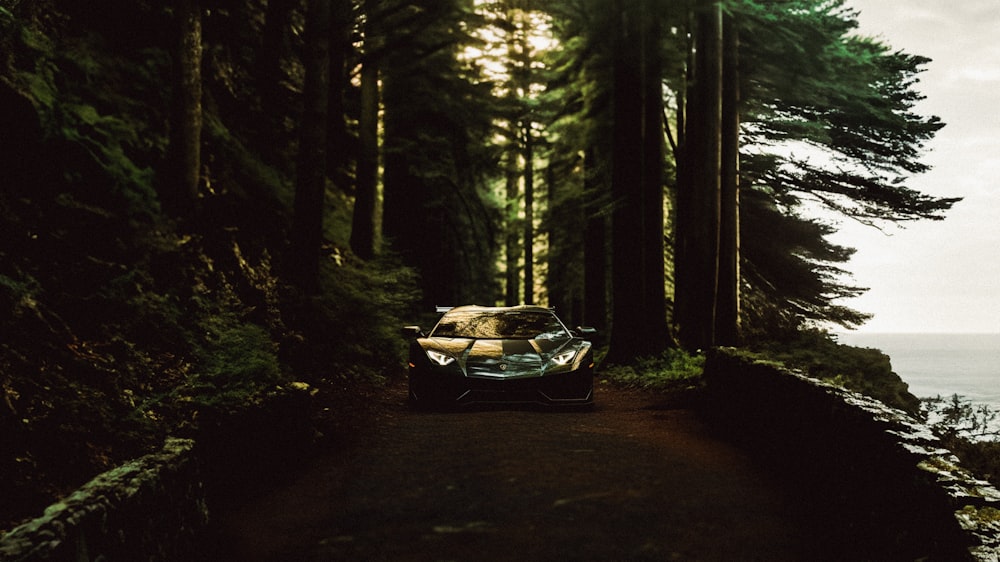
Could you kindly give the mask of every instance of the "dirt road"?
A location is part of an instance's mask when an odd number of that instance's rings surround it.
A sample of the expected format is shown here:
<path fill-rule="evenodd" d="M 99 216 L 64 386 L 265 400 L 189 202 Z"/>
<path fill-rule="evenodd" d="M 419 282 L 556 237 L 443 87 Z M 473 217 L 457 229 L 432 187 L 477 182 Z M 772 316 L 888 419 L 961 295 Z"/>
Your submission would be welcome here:
<path fill-rule="evenodd" d="M 825 523 L 825 517 L 774 474 L 736 448 L 714 438 L 692 409 L 662 403 L 663 397 L 601 386 L 594 411 L 557 413 L 509 408 L 454 413 L 412 412 L 405 407 L 403 384 L 396 384 L 386 396 L 370 437 L 350 454 L 327 455 L 294 472 L 288 481 L 241 505 L 214 513 L 217 536 L 213 558 L 239 560 L 523 560 L 791 560 L 858 559 Z"/>

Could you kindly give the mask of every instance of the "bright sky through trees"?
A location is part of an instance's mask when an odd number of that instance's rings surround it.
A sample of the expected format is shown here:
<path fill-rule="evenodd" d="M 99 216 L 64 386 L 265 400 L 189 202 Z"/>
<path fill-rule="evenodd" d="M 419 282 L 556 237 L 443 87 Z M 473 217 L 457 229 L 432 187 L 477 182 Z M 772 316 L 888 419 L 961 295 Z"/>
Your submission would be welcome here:
<path fill-rule="evenodd" d="M 876 316 L 860 330 L 867 332 L 1000 332 L 1000 116 L 994 99 L 1000 86 L 1000 41 L 995 32 L 1000 20 L 1000 3 L 994 0 L 888 2 L 884 0 L 850 0 L 860 11 L 861 33 L 883 39 L 894 48 L 933 59 L 922 76 L 918 89 L 928 97 L 917 107 L 922 113 L 938 115 L 948 125 L 936 135 L 924 160 L 934 167 L 930 172 L 914 178 L 909 185 L 932 196 L 965 197 L 940 222 L 922 221 L 907 224 L 905 230 L 889 225 L 884 233 L 846 220 L 833 241 L 859 249 L 847 267 L 859 285 L 872 288 L 865 296 L 848 301 L 847 305 Z"/>
<path fill-rule="evenodd" d="M 463 57 L 480 65 L 483 69 L 486 76 L 499 84 L 507 82 L 510 77 L 510 70 L 505 63 L 517 55 L 509 50 L 519 47 L 511 41 L 511 31 L 502 29 L 497 26 L 484 26 L 476 30 L 475 35 L 483 43 L 464 47 Z M 519 11 L 512 15 L 514 22 L 526 32 L 525 42 L 530 51 L 527 58 L 532 61 L 532 66 L 538 68 L 542 67 L 541 57 L 556 44 L 552 34 L 550 17 L 542 12 L 534 11 Z M 479 1 L 477 4 L 482 11 L 484 2 Z M 531 92 L 536 95 L 542 92 L 540 91 Z"/>

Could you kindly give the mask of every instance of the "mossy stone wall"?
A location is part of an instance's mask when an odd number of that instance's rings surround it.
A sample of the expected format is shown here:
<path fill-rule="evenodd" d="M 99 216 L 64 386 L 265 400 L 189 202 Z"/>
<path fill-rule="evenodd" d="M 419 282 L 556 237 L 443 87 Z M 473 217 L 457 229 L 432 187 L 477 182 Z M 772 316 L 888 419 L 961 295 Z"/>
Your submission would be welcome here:
<path fill-rule="evenodd" d="M 158 561 L 192 559 L 200 531 L 207 525 L 208 515 L 201 475 L 193 450 L 194 440 L 170 438 L 159 452 L 147 455 L 99 475 L 63 500 L 48 507 L 43 515 L 12 530 L 0 538 L 0 561 L 138 561 Z"/>
<path fill-rule="evenodd" d="M 720 349 L 712 351 L 706 361 L 707 395 L 704 412 L 719 430 L 767 460 L 766 466 L 777 467 L 790 486 L 796 486 L 803 501 L 841 517 L 839 528 L 849 530 L 843 541 L 864 541 L 885 553 L 886 559 L 973 560 L 1000 560 L 1000 491 L 963 469 L 955 455 L 941 445 L 929 428 L 904 412 L 867 397 L 743 355 L 734 350 Z"/>

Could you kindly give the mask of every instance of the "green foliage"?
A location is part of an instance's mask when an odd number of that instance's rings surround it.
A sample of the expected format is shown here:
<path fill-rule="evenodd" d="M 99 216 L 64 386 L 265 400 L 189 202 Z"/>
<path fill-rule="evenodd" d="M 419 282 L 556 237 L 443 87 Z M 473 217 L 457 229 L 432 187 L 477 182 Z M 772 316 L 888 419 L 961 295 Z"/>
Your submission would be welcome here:
<path fill-rule="evenodd" d="M 147 385 L 151 399 L 139 396 L 143 416 L 160 408 L 173 408 L 172 401 L 193 401 L 193 405 L 236 406 L 278 383 L 282 374 L 277 355 L 277 345 L 268 329 L 277 323 L 274 310 L 268 310 L 269 296 L 274 290 L 266 259 L 260 264 L 243 263 L 243 267 L 235 271 L 219 271 L 215 263 L 229 257 L 239 263 L 243 256 L 209 256 L 197 239 L 178 237 L 165 233 L 152 233 L 144 239 L 147 260 L 111 280 L 97 295 L 106 303 L 105 321 L 112 323 L 107 337 L 128 338 L 135 343 L 129 351 L 136 358 L 164 352 L 179 356 L 180 361 L 172 367 L 168 385 Z M 263 300 L 264 310 L 251 321 L 247 316 L 254 310 L 245 302 L 251 299 Z M 239 247 L 234 244 L 229 251 L 239 253 Z"/>
<path fill-rule="evenodd" d="M 671 349 L 664 352 L 661 356 L 640 358 L 632 365 L 616 365 L 602 366 L 600 373 L 603 377 L 619 385 L 656 391 L 687 390 L 701 388 L 705 357 L 701 354 L 692 354 L 680 349 Z"/>
<path fill-rule="evenodd" d="M 211 404 L 238 405 L 247 401 L 249 397 L 270 388 L 281 379 L 281 372 L 277 357 L 277 346 L 263 327 L 241 321 L 232 314 L 220 316 L 208 316 L 198 326 L 204 330 L 204 339 L 198 343 L 196 354 L 197 369 L 183 387 L 178 390 L 183 394 L 190 392 L 197 398 Z"/>
<path fill-rule="evenodd" d="M 38 114 L 47 142 L 55 147 L 64 163 L 63 171 L 67 184 L 76 186 L 82 198 L 91 199 L 96 196 L 87 189 L 95 182 L 104 183 L 112 187 L 113 195 L 120 198 L 124 210 L 130 214 L 152 216 L 159 210 L 153 186 L 154 175 L 150 166 L 139 163 L 136 158 L 149 144 L 149 136 L 141 121 L 128 118 L 126 108 L 117 107 L 121 99 L 104 100 L 104 105 L 119 110 L 114 113 L 98 108 L 92 89 L 105 87 L 105 82 L 111 78 L 121 60 L 109 60 L 83 43 L 64 44 L 62 39 L 50 36 L 41 30 L 25 26 L 20 32 L 18 50 L 25 53 L 19 69 L 15 69 L 10 79 L 30 97 Z M 77 77 L 68 81 L 67 76 Z"/>
<path fill-rule="evenodd" d="M 138 133 L 131 123 L 116 117 L 99 114 L 97 109 L 89 104 L 68 102 L 49 107 L 51 121 L 50 126 L 56 134 L 81 150 L 99 167 L 124 198 L 128 210 L 133 214 L 151 214 L 157 210 L 158 204 L 153 188 L 153 172 L 151 168 L 139 166 L 126 152 L 128 146 L 139 143 Z M 77 174 L 71 173 L 69 179 L 75 183 L 82 179 Z"/>
<path fill-rule="evenodd" d="M 764 147 L 766 156 L 775 156 L 767 147 L 775 144 L 800 148 L 778 158 L 781 165 L 768 169 L 768 177 L 746 174 L 751 183 L 761 182 L 780 192 L 810 193 L 820 202 L 847 215 L 864 219 L 901 220 L 937 218 L 957 200 L 925 196 L 904 186 L 907 176 L 927 170 L 919 160 L 925 143 L 943 126 L 938 117 L 922 117 L 911 110 L 922 97 L 914 86 L 928 59 L 899 52 L 876 40 L 856 35 L 857 15 L 845 7 L 843 0 L 828 2 L 807 2 L 792 10 L 782 4 L 742 3 L 740 10 L 745 66 L 755 87 L 748 100 L 747 121 L 754 123 L 744 141 Z M 812 159 L 798 155 L 814 153 L 817 149 L 828 158 Z"/>
<path fill-rule="evenodd" d="M 380 382 L 400 369 L 406 351 L 405 342 L 399 335 L 400 318 L 411 316 L 413 306 L 420 301 L 414 272 L 389 256 L 384 256 L 371 263 L 361 264 L 352 260 L 327 260 L 322 264 L 321 273 L 325 291 L 317 297 L 298 296 L 299 300 L 293 300 L 289 315 L 295 318 L 292 328 L 302 334 L 328 334 L 332 339 L 302 339 L 294 348 L 294 356 L 288 359 L 302 380 L 312 382 L 321 378 L 370 384 Z"/>
<path fill-rule="evenodd" d="M 834 303 L 864 290 L 844 284 L 840 264 L 847 263 L 852 251 L 824 241 L 834 228 L 803 216 L 803 199 L 864 222 L 939 219 L 958 199 L 927 196 L 907 187 L 908 178 L 927 169 L 920 160 L 925 145 L 943 125 L 937 117 L 918 115 L 914 109 L 921 96 L 915 85 L 928 59 L 892 50 L 886 43 L 857 34 L 857 14 L 844 0 L 777 2 L 739 0 L 728 3 L 740 26 L 740 71 L 743 84 L 741 186 L 743 272 L 749 285 L 746 323 L 756 335 L 773 336 L 816 320 L 853 328 L 865 321 L 867 316 Z"/>

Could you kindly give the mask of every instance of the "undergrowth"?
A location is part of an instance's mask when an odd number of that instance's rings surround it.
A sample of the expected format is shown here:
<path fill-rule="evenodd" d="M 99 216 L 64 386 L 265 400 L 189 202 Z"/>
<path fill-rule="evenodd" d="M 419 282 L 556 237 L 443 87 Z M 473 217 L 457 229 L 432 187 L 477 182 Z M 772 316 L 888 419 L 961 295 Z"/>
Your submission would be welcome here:
<path fill-rule="evenodd" d="M 704 355 L 700 354 L 693 355 L 679 349 L 669 349 L 658 357 L 644 357 L 629 365 L 613 365 L 601 366 L 600 376 L 613 383 L 627 387 L 662 392 L 680 390 L 692 390 L 700 388 L 703 384 Z"/>

